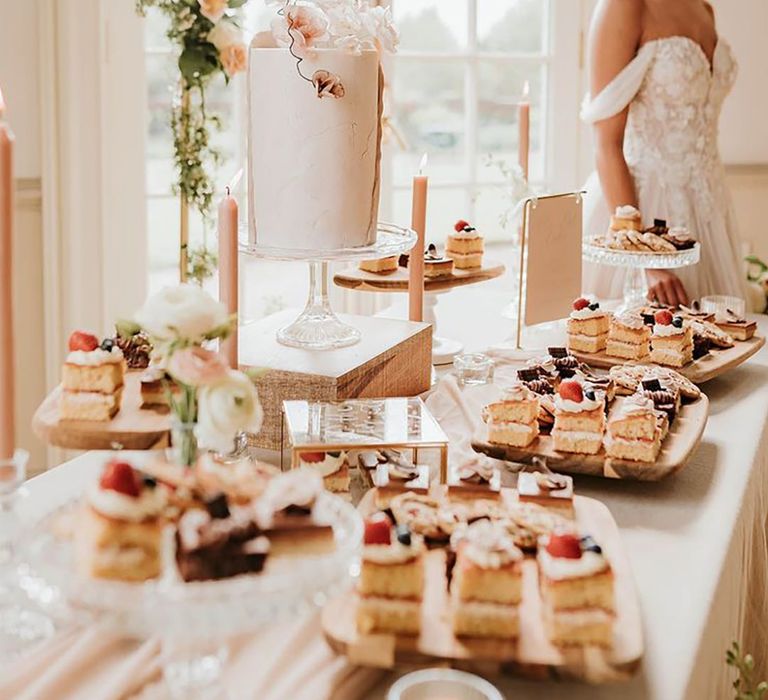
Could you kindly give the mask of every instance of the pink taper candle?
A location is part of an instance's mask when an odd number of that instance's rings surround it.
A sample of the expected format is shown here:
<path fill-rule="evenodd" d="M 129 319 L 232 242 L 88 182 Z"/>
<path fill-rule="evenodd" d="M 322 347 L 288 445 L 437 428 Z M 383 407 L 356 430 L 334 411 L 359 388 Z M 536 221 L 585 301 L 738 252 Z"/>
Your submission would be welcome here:
<path fill-rule="evenodd" d="M 4 117 L 5 104 L 0 90 L 0 459 L 8 459 L 13 456 L 15 424 L 14 419 L 14 363 L 12 285 L 12 251 L 14 194 L 13 177 L 13 147 L 14 137 Z"/>
<path fill-rule="evenodd" d="M 522 99 L 518 104 L 519 146 L 519 164 L 527 182 L 529 173 L 530 124 L 529 84 L 527 80 L 524 84 Z"/>
<path fill-rule="evenodd" d="M 229 313 L 238 314 L 238 208 L 236 200 L 231 195 L 231 190 L 229 185 L 218 209 L 219 274 L 219 289 L 220 301 L 225 304 Z M 221 354 L 231 367 L 238 369 L 238 339 L 237 322 L 232 333 L 221 345 Z"/>
<path fill-rule="evenodd" d="M 428 177 L 422 174 L 427 162 L 427 155 L 425 154 L 421 161 L 418 174 L 413 179 L 412 214 L 411 228 L 417 233 L 417 240 L 410 254 L 408 266 L 409 274 L 409 320 L 417 322 L 423 322 L 424 273 L 424 259 Z"/>

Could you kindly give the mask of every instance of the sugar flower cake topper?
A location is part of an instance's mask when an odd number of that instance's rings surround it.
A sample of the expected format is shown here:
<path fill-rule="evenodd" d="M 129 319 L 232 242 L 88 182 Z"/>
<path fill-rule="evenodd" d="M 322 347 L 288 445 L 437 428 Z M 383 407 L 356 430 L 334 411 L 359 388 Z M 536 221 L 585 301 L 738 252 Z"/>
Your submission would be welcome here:
<path fill-rule="evenodd" d="M 373 5 L 371 0 L 268 0 L 267 4 L 278 5 L 277 15 L 271 23 L 271 34 L 276 46 L 287 48 L 296 60 L 296 68 L 300 77 L 314 86 L 318 98 L 331 97 L 337 99 L 344 97 L 345 89 L 340 76 L 323 69 L 316 70 L 311 77 L 304 74 L 301 63 L 307 58 L 312 56 L 315 49 L 332 48 L 346 50 L 353 54 L 372 49 L 379 51 L 395 52 L 399 40 L 389 8 Z"/>

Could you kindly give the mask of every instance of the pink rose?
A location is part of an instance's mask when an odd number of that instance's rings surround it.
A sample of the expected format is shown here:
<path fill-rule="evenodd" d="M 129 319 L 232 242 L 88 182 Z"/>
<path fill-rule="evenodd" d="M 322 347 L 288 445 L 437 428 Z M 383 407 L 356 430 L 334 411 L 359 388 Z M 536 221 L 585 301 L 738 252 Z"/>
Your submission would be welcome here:
<path fill-rule="evenodd" d="M 223 67 L 228 76 L 231 77 L 240 72 L 245 71 L 247 64 L 247 52 L 244 44 L 231 44 L 220 51 L 219 57 Z"/>
<path fill-rule="evenodd" d="M 328 21 L 324 12 L 318 8 L 309 6 L 293 6 L 285 10 L 285 16 L 279 16 L 273 20 L 272 27 L 275 38 L 280 46 L 289 47 L 293 39 L 293 52 L 300 57 L 305 57 L 309 48 L 328 38 Z"/>
<path fill-rule="evenodd" d="M 201 14 L 215 24 L 222 18 L 228 5 L 228 0 L 198 0 L 200 7 Z"/>
<path fill-rule="evenodd" d="M 171 355 L 168 363 L 167 372 L 177 381 L 186 385 L 196 387 L 207 386 L 219 381 L 227 374 L 229 368 L 218 354 L 198 346 L 194 346 L 179 350 Z"/>

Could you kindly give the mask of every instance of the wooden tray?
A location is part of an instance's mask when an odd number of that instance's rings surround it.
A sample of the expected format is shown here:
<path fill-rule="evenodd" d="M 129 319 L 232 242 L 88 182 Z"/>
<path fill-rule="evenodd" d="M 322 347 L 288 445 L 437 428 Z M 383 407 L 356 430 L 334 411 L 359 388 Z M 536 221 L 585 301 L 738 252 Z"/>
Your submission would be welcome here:
<path fill-rule="evenodd" d="M 359 291 L 390 292 L 408 292 L 408 269 L 398 267 L 395 271 L 385 274 L 368 272 L 355 268 L 348 268 L 334 275 L 334 283 L 338 286 Z M 455 269 L 452 275 L 435 279 L 425 279 L 425 291 L 430 292 L 444 291 L 457 287 L 493 279 L 502 275 L 505 271 L 505 266 L 501 263 L 487 260 L 481 268 L 466 270 Z"/>
<path fill-rule="evenodd" d="M 683 467 L 700 442 L 708 417 L 709 399 L 703 394 L 696 401 L 682 406 L 665 440 L 655 463 L 650 463 L 613 459 L 606 456 L 603 449 L 596 455 L 583 455 L 556 451 L 553 446 L 553 438 L 548 435 L 541 435 L 527 449 L 488 443 L 486 426 L 483 422 L 478 428 L 472 440 L 472 448 L 496 459 L 515 462 L 528 463 L 536 456 L 545 458 L 549 467 L 556 471 L 573 474 L 582 474 L 642 481 L 658 481 L 675 473 Z M 623 398 L 617 397 L 610 410 L 614 410 Z"/>
<path fill-rule="evenodd" d="M 697 384 L 706 382 L 738 366 L 755 354 L 765 345 L 765 337 L 757 335 L 746 341 L 735 341 L 734 347 L 720 350 L 713 350 L 707 355 L 690 363 L 681 369 L 675 368 L 675 370 Z M 574 356 L 593 367 L 607 369 L 613 366 L 631 363 L 638 364 L 638 362 L 609 356 L 603 351 L 598 353 L 586 353 L 571 351 Z"/>
<path fill-rule="evenodd" d="M 520 608 L 521 634 L 519 643 L 479 639 L 455 638 L 451 630 L 445 578 L 444 550 L 432 550 L 427 554 L 425 592 L 421 635 L 417 637 L 386 634 L 358 634 L 355 621 L 357 597 L 346 594 L 331 601 L 322 611 L 322 625 L 328 643 L 336 652 L 347 656 L 356 664 L 390 668 L 398 664 L 433 665 L 446 663 L 452 666 L 483 672 L 507 671 L 538 678 L 573 677 L 596 683 L 628 679 L 638 668 L 644 651 L 641 615 L 630 567 L 625 554 L 617 526 L 606 506 L 595 499 L 576 496 L 573 503 L 580 531 L 592 533 L 603 548 L 614 569 L 616 614 L 613 649 L 587 648 L 557 649 L 547 640 L 543 625 L 535 559 L 528 557 L 524 563 L 523 600 Z M 358 506 L 363 513 L 372 511 L 373 499 L 370 491 Z M 504 498 L 515 498 L 513 489 L 503 489 Z"/>
<path fill-rule="evenodd" d="M 88 450 L 126 449 L 141 450 L 168 446 L 170 419 L 168 411 L 141 408 L 140 383 L 140 371 L 130 371 L 126 373 L 120 412 L 110 421 L 101 422 L 91 421 L 61 421 L 59 411 L 60 386 L 46 397 L 33 416 L 32 429 L 39 438 L 50 445 L 69 449 Z"/>

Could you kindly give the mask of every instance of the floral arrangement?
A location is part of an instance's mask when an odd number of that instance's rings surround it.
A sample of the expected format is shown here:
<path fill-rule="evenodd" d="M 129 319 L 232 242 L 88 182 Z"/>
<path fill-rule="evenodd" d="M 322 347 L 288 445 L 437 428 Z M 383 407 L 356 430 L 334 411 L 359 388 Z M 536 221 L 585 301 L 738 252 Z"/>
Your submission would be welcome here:
<path fill-rule="evenodd" d="M 764 681 L 757 682 L 753 677 L 754 671 L 754 659 L 751 654 L 743 654 L 738 643 L 734 641 L 726 653 L 726 663 L 737 671 L 738 677 L 731 683 L 735 693 L 735 700 L 761 700 L 768 696 L 768 682 Z"/>
<path fill-rule="evenodd" d="M 310 76 L 304 74 L 301 63 L 316 49 L 329 48 L 342 49 L 358 55 L 363 50 L 395 52 L 399 39 L 389 8 L 374 5 L 370 0 L 277 0 L 267 0 L 267 4 L 279 6 L 276 17 L 272 21 L 271 32 L 263 32 L 257 36 L 257 46 L 287 48 L 296 60 L 297 72 L 300 77 L 313 85 L 319 98 L 331 97 L 338 99 L 344 96 L 345 90 L 339 76 L 322 69 L 316 71 Z"/>
<path fill-rule="evenodd" d="M 768 313 L 768 265 L 758 257 L 753 255 L 748 255 L 745 259 L 747 266 L 748 296 L 748 308 L 757 313 Z"/>
<path fill-rule="evenodd" d="M 135 316 L 136 325 L 148 336 L 153 346 L 153 360 L 166 370 L 171 379 L 165 388 L 175 420 L 173 440 L 178 461 L 187 466 L 194 464 L 198 446 L 222 453 L 232 452 L 236 435 L 244 431 L 255 433 L 260 430 L 263 415 L 257 392 L 250 378 L 242 372 L 231 370 L 218 354 L 203 346 L 210 341 L 226 339 L 236 319 L 228 315 L 226 307 L 196 285 L 183 284 L 167 288 L 149 297 Z"/>
<path fill-rule="evenodd" d="M 178 65 L 180 76 L 178 93 L 173 105 L 170 121 L 174 142 L 174 161 L 179 176 L 173 192 L 181 195 L 183 205 L 193 205 L 205 219 L 209 216 L 214 192 L 213 180 L 208 169 L 209 164 L 217 165 L 221 156 L 211 143 L 210 129 L 220 127 L 220 118 L 206 109 L 205 92 L 211 81 L 220 74 L 226 82 L 247 67 L 247 51 L 242 33 L 236 22 L 236 11 L 246 4 L 247 0 L 136 0 L 136 10 L 143 17 L 149 8 L 156 8 L 166 16 L 169 23 L 166 35 L 178 51 Z M 183 282 L 189 273 L 188 252 L 186 248 L 186 233 L 182 230 L 180 249 L 180 275 Z M 200 266 L 199 261 L 205 259 L 205 251 L 195 253 L 197 268 L 194 272 L 209 276 L 212 271 L 210 266 Z"/>

